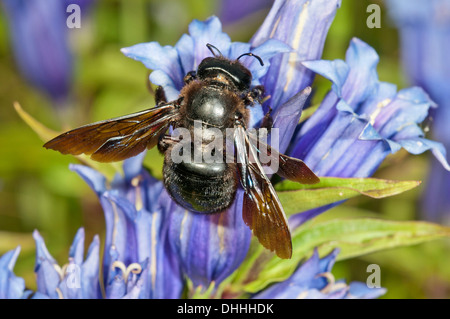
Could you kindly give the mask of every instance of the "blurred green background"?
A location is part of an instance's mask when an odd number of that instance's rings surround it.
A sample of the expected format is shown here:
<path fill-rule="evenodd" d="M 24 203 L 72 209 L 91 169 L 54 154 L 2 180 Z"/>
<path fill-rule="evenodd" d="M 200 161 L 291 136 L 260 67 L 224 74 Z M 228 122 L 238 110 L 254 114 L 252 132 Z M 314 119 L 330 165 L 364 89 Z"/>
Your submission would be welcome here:
<path fill-rule="evenodd" d="M 79 177 L 68 169 L 69 163 L 77 163 L 76 159 L 42 148 L 43 141 L 19 118 L 13 107 L 13 102 L 18 101 L 26 111 L 50 128 L 60 131 L 95 121 L 131 113 L 154 105 L 154 98 L 148 84 L 149 71 L 141 64 L 122 55 L 120 48 L 142 42 L 157 41 L 164 45 L 174 45 L 181 35 L 187 32 L 187 26 L 192 19 L 204 19 L 214 14 L 220 16 L 221 1 L 201 0 L 112 0 L 95 2 L 88 15 L 82 13 L 82 28 L 70 30 L 70 43 L 75 59 L 73 86 L 69 105 L 63 110 L 56 111 L 50 100 L 21 77 L 14 61 L 7 21 L 3 10 L 0 17 L 0 255 L 20 244 L 22 248 L 14 273 L 24 278 L 28 289 L 36 289 L 33 269 L 35 254 L 31 232 L 37 228 L 46 240 L 50 252 L 60 264 L 66 263 L 70 244 L 77 229 L 82 226 L 86 229 L 86 246 L 95 234 L 105 235 L 103 213 L 95 195 Z M 395 249 L 337 263 L 333 270 L 334 277 L 365 282 L 369 274 L 365 271 L 369 264 L 375 263 L 381 266 L 381 284 L 389 290 L 383 298 L 450 298 L 450 240 L 441 240 L 411 247 Z M 380 56 L 378 71 L 380 80 L 396 83 L 400 89 L 408 85 L 400 64 L 397 32 L 390 21 L 382 1 L 369 0 L 344 0 L 328 35 L 323 55 L 325 59 L 343 58 L 351 37 L 358 37 L 375 48 Z M 425 186 L 423 184 L 416 189 L 394 197 L 381 200 L 357 198 L 325 213 L 318 220 L 352 216 L 375 216 L 395 220 L 410 220 L 419 218 L 418 202 Z M 409 156 L 400 152 L 388 158 L 375 176 L 397 180 L 426 180 L 429 155 Z M 263 20 L 268 9 L 259 11 L 233 24 L 223 26 L 233 41 L 248 41 Z M 378 3 L 382 9 L 382 28 L 368 29 L 366 8 L 369 3 Z M 145 160 L 156 177 L 161 176 L 162 157 L 155 151 L 150 151 Z M 312 103 L 318 103 L 331 86 L 325 79 L 317 77 L 314 86 L 316 93 Z"/>

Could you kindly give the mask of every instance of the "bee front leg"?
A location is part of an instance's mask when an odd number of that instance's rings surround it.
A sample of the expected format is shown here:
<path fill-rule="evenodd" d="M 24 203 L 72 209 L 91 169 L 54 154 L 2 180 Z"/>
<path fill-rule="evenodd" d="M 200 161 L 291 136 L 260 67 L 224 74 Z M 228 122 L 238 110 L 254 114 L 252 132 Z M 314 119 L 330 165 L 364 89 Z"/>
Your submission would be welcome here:
<path fill-rule="evenodd" d="M 185 84 L 187 84 L 196 79 L 197 77 L 196 71 L 191 71 L 189 72 L 188 72 L 184 78 L 184 80 Z"/>
<path fill-rule="evenodd" d="M 262 100 L 265 94 L 265 89 L 263 85 L 258 85 L 253 88 L 251 92 L 253 96 L 253 98 L 259 102 Z"/>
<path fill-rule="evenodd" d="M 244 98 L 244 101 L 246 105 L 254 105 L 255 102 L 257 102 L 261 104 L 263 101 L 264 96 L 265 92 L 265 89 L 263 85 L 258 85 L 251 89 Z"/>

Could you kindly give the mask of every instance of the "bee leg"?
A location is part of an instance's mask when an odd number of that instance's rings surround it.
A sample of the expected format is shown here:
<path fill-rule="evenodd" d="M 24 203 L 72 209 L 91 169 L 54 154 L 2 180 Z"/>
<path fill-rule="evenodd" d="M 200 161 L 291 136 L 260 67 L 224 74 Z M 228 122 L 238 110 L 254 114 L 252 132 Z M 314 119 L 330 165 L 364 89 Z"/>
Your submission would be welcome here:
<path fill-rule="evenodd" d="M 162 86 L 158 86 L 155 92 L 155 101 L 157 105 L 161 105 L 167 103 L 167 100 L 165 92 L 163 87 Z"/>
<path fill-rule="evenodd" d="M 261 122 L 261 124 L 260 128 L 266 128 L 270 133 L 270 131 L 273 126 L 273 119 L 271 115 L 272 110 L 270 106 L 268 111 L 265 115 Z"/>
<path fill-rule="evenodd" d="M 253 88 L 251 92 L 253 96 L 253 98 L 259 102 L 261 102 L 262 98 L 263 98 L 265 93 L 265 89 L 263 85 L 258 85 Z"/>
<path fill-rule="evenodd" d="M 197 76 L 196 71 L 191 71 L 189 72 L 188 72 L 184 78 L 185 85 L 186 84 L 187 84 L 196 79 Z"/>
<path fill-rule="evenodd" d="M 254 105 L 255 101 L 261 104 L 262 103 L 265 92 L 265 89 L 263 85 L 257 85 L 259 86 L 255 86 L 252 90 L 250 90 L 244 98 L 244 103 L 247 105 Z"/>
<path fill-rule="evenodd" d="M 166 152 L 169 147 L 179 142 L 179 139 L 175 139 L 173 138 L 169 135 L 163 135 L 158 142 L 158 150 L 163 154 Z"/>

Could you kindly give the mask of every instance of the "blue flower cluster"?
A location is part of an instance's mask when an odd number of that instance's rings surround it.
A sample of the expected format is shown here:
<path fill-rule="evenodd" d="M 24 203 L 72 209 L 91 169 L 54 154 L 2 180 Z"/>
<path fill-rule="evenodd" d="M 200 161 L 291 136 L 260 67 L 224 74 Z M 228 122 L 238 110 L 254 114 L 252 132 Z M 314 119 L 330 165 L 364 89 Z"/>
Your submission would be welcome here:
<path fill-rule="evenodd" d="M 403 148 L 416 155 L 430 149 L 446 168 L 445 150 L 441 144 L 424 138 L 424 134 L 419 125 L 434 105 L 424 91 L 416 87 L 398 91 L 394 85 L 379 81 L 376 71 L 378 56 L 370 46 L 358 39 L 352 39 L 345 60 L 325 61 L 320 59 L 327 32 L 340 4 L 339 0 L 297 1 L 277 0 L 260 28 L 249 43 L 232 42 L 222 30 L 220 21 L 214 16 L 203 22 L 195 20 L 189 25 L 189 34 L 184 34 L 175 46 L 162 46 L 155 42 L 145 43 L 122 49 L 125 55 L 141 62 L 153 71 L 150 76 L 152 83 L 163 86 L 169 100 L 176 100 L 183 85 L 183 77 L 210 54 L 205 44 L 213 43 L 226 58 L 234 59 L 243 53 L 252 52 L 264 59 L 264 67 L 251 57 L 244 57 L 240 60 L 253 74 L 253 85 L 263 84 L 270 99 L 263 104 L 251 108 L 251 122 L 254 127 L 258 125 L 269 106 L 273 109 L 274 126 L 280 129 L 280 150 L 303 160 L 320 176 L 364 177 L 371 176 L 386 156 Z M 48 252 L 39 233 L 34 234 L 37 246 L 36 270 L 38 281 L 38 292 L 33 297 L 64 298 L 180 298 L 188 276 L 195 287 L 207 288 L 213 285 L 218 286 L 238 268 L 248 253 L 252 233 L 242 220 L 242 190 L 238 191 L 235 202 L 226 213 L 211 215 L 193 214 L 177 206 L 168 195 L 161 182 L 153 178 L 142 166 L 143 153 L 124 162 L 124 175 L 116 177 L 108 188 L 104 176 L 89 167 L 72 164 L 71 169 L 79 174 L 97 194 L 104 211 L 106 223 L 106 233 L 102 272 L 103 282 L 99 283 L 99 239 L 95 237 L 83 262 L 84 231 L 80 228 L 70 251 L 68 265 L 60 267 Z M 291 277 L 255 295 L 254 298 L 375 298 L 386 292 L 381 288 L 369 288 L 363 283 L 336 282 L 330 273 L 338 251 L 320 259 L 317 252 L 297 269 Z M 311 119 L 299 124 L 305 95 L 298 92 L 312 84 L 315 73 L 321 74 L 334 84 Z M 14 276 L 12 271 L 18 249 L 3 256 L 0 260 L 0 296 L 16 298 L 29 296 L 21 279 Z M 290 225 L 293 230 L 307 220 L 326 210 L 329 206 L 291 216 Z M 81 279 L 79 283 L 73 280 L 74 271 Z"/>

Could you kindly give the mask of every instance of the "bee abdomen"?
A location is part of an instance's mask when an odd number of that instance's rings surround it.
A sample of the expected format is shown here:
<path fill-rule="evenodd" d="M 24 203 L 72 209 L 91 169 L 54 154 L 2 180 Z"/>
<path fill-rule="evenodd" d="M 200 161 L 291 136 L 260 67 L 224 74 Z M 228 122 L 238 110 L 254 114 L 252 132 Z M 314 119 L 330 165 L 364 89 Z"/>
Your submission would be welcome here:
<path fill-rule="evenodd" d="M 163 169 L 164 183 L 167 190 L 171 196 L 179 205 L 188 210 L 200 213 L 213 213 L 223 211 L 229 207 L 233 201 L 235 196 L 237 185 L 237 180 L 235 170 L 225 163 L 181 163 L 177 164 L 172 162 L 167 155 Z"/>

